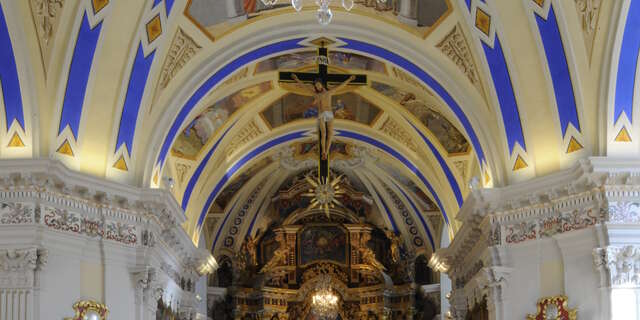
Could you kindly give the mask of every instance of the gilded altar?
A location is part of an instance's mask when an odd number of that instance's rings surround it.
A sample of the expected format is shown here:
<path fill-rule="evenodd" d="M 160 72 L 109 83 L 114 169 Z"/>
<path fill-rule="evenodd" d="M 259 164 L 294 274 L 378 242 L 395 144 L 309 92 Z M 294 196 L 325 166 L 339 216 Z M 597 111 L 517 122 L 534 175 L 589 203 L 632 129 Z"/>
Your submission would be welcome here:
<path fill-rule="evenodd" d="M 281 191 L 275 202 L 274 211 L 280 215 L 281 219 L 271 224 L 267 231 L 246 237 L 239 251 L 228 257 L 224 256 L 219 259 L 221 265 L 229 269 L 228 276 L 232 277 L 229 293 L 233 307 L 233 319 L 318 319 L 313 311 L 312 298 L 322 280 L 329 281 L 331 290 L 338 298 L 338 319 L 414 319 L 417 312 L 415 299 L 419 287 L 414 280 L 416 258 L 396 233 L 368 222 L 365 214 L 369 209 L 361 194 L 349 189 L 348 185 L 343 186 L 347 191 L 343 200 L 348 206 L 331 208 L 327 216 L 325 210 L 306 208 L 295 195 L 306 190 L 294 183 L 289 189 Z M 306 183 L 301 179 L 299 184 Z"/>

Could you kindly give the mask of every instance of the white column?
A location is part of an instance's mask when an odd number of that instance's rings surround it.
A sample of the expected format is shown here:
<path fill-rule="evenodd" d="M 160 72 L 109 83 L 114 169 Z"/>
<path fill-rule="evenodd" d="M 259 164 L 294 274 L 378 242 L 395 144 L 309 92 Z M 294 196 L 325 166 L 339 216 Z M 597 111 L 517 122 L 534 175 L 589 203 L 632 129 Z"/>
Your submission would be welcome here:
<path fill-rule="evenodd" d="M 441 309 L 440 314 L 442 320 L 446 320 L 446 315 L 450 308 L 449 301 L 447 296 L 451 291 L 451 281 L 447 274 L 441 271 L 440 276 L 440 288 L 441 292 L 440 296 L 441 302 Z M 442 230 L 440 248 L 445 248 L 449 246 L 450 242 L 448 229 L 445 223 Z"/>

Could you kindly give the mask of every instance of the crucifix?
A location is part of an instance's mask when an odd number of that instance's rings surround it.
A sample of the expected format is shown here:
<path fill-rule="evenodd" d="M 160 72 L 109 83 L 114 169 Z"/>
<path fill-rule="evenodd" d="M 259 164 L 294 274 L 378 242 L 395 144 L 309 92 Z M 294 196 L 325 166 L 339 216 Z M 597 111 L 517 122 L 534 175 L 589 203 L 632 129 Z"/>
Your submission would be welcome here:
<path fill-rule="evenodd" d="M 317 60 L 318 68 L 318 72 L 295 72 L 287 71 L 279 72 L 279 81 L 287 83 L 296 83 L 304 85 L 311 84 L 314 88 L 305 91 L 315 98 L 314 103 L 318 109 L 318 144 L 319 154 L 318 167 L 318 177 L 320 185 L 328 183 L 329 175 L 329 159 L 331 140 L 333 136 L 333 115 L 331 103 L 331 97 L 332 93 L 348 85 L 367 85 L 367 76 L 362 74 L 340 74 L 328 72 L 329 61 L 328 50 L 325 46 L 326 42 L 332 41 L 328 39 L 321 39 L 313 42 L 319 44 Z M 328 85 L 338 85 L 333 88 L 329 88 Z"/>

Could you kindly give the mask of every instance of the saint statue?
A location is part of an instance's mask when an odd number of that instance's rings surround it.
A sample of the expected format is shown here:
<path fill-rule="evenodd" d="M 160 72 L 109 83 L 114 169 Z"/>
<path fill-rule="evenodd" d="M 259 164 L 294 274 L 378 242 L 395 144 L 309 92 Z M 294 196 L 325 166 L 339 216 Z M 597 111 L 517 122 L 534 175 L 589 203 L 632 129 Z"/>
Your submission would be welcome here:
<path fill-rule="evenodd" d="M 285 241 L 284 236 L 280 234 L 276 234 L 276 241 L 279 245 L 278 249 L 274 250 L 273 256 L 263 267 L 260 271 L 260 273 L 270 272 L 275 267 L 286 263 L 287 261 L 289 249 L 287 247 Z"/>
<path fill-rule="evenodd" d="M 341 90 L 351 82 L 357 78 L 353 75 L 341 84 L 331 89 L 326 88 L 320 79 L 316 79 L 313 86 L 313 90 L 306 90 L 308 94 L 314 97 L 314 103 L 318 110 L 318 118 L 321 136 L 320 139 L 320 151 L 323 160 L 326 160 L 330 149 L 334 134 L 333 129 L 333 124 L 334 116 L 331 104 L 331 99 L 334 92 Z M 303 82 L 299 80 L 296 74 L 293 74 L 292 77 L 296 82 L 306 88 L 306 86 Z"/>
<path fill-rule="evenodd" d="M 259 232 L 258 230 L 255 237 L 248 235 L 245 241 L 246 250 L 249 256 L 251 265 L 255 265 L 254 266 L 258 264 L 257 257 L 257 249 L 259 237 Z"/>
<path fill-rule="evenodd" d="M 390 248 L 392 261 L 395 263 L 398 263 L 400 259 L 400 248 L 402 240 L 401 240 L 399 236 L 394 233 L 393 231 L 386 229 L 384 231 L 387 237 L 390 241 Z"/>

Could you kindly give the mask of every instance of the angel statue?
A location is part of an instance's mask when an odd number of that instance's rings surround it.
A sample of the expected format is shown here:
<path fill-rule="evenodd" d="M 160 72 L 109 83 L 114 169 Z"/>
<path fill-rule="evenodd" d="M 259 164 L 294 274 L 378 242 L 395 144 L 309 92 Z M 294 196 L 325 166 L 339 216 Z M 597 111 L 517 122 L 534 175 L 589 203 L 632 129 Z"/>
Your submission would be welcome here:
<path fill-rule="evenodd" d="M 361 241 L 359 250 L 360 254 L 361 260 L 364 264 L 367 264 L 382 272 L 387 270 L 381 262 L 376 259 L 375 254 L 367 245 L 368 241 L 371 239 L 371 235 L 368 233 L 363 233 L 361 236 Z"/>
<path fill-rule="evenodd" d="M 286 263 L 288 256 L 288 251 L 289 251 L 284 242 L 284 237 L 279 233 L 276 237 L 276 242 L 278 242 L 279 246 L 274 252 L 273 256 L 263 267 L 260 271 L 260 273 L 264 273 L 270 271 L 275 267 Z"/>
<path fill-rule="evenodd" d="M 322 80 L 316 79 L 313 85 L 313 91 L 306 88 L 306 84 L 299 80 L 296 74 L 293 74 L 293 79 L 300 85 L 302 85 L 306 89 L 307 93 L 314 97 L 314 103 L 318 110 L 318 118 L 321 136 L 320 139 L 320 151 L 323 160 L 326 160 L 331 146 L 334 134 L 333 129 L 333 123 L 334 117 L 333 110 L 331 105 L 332 101 L 332 96 L 335 92 L 340 90 L 347 86 L 351 82 L 357 78 L 353 75 L 336 87 L 329 89 L 323 84 Z"/>

